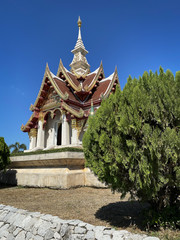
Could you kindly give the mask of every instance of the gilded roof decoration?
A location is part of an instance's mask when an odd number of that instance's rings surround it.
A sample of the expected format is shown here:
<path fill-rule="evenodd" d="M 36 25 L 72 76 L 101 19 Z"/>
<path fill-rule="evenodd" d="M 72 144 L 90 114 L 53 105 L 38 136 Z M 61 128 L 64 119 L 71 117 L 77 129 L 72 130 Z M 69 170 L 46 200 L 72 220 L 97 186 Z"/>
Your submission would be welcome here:
<path fill-rule="evenodd" d="M 50 70 L 48 64 L 46 64 L 46 68 L 39 92 L 34 104 L 30 106 L 30 110 L 33 112 L 30 118 L 26 124 L 21 126 L 21 130 L 25 132 L 29 132 L 32 128 L 37 128 L 38 120 L 44 119 L 48 112 L 53 116 L 56 110 L 60 110 L 61 114 L 66 114 L 68 117 L 68 121 L 75 118 L 76 120 L 87 119 L 90 113 L 92 98 L 93 100 L 94 111 L 100 106 L 102 99 L 107 98 L 111 92 L 114 92 L 116 87 L 119 83 L 117 71 L 117 67 L 112 75 L 106 78 L 105 77 L 102 61 L 99 67 L 94 72 L 90 72 L 89 64 L 82 65 L 87 61 L 80 63 L 78 58 L 73 60 L 78 64 L 70 64 L 71 69 L 70 71 L 65 68 L 60 58 L 60 61 L 57 73 L 55 76 Z M 78 21 L 79 33 L 77 42 L 73 51 L 75 57 L 78 50 L 85 57 L 86 53 L 88 53 L 83 44 L 81 36 L 81 22 L 80 17 Z M 78 71 L 79 67 L 80 67 L 82 71 Z"/>

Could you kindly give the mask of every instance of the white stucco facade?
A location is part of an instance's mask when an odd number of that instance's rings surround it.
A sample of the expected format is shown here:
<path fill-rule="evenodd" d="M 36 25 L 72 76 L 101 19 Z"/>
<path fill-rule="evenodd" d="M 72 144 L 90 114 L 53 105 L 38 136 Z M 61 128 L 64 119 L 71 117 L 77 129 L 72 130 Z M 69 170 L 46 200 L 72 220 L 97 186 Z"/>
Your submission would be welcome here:
<path fill-rule="evenodd" d="M 29 150 L 26 151 L 46 150 L 60 147 L 71 146 L 78 146 L 82 144 L 82 142 L 83 130 L 78 133 L 78 129 L 76 127 L 72 127 L 71 120 L 70 123 L 67 119 L 65 114 L 60 112 L 61 111 L 57 111 L 53 117 L 50 112 L 46 117 L 46 123 L 44 123 L 44 119 L 39 119 L 38 122 L 38 128 L 36 129 L 32 129 L 30 133 L 29 134 L 29 139 L 30 141 Z"/>

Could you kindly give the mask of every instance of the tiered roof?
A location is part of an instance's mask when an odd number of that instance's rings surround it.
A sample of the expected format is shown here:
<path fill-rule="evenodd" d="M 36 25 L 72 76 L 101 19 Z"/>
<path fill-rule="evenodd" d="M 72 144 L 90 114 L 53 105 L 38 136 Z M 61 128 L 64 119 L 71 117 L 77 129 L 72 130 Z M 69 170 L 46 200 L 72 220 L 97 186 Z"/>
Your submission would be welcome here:
<path fill-rule="evenodd" d="M 116 85 L 119 84 L 117 69 L 109 77 L 105 78 L 102 62 L 98 68 L 94 72 L 90 72 L 90 67 L 85 56 L 87 52 L 82 41 L 80 29 L 81 25 L 81 21 L 79 17 L 78 23 L 79 29 L 79 33 L 77 42 L 73 51 L 74 55 L 73 61 L 70 65 L 71 67 L 71 71 L 68 71 L 63 65 L 62 61 L 60 59 L 59 67 L 56 76 L 51 72 L 47 63 L 46 67 L 45 72 L 41 86 L 36 100 L 34 104 L 35 105 L 31 105 L 30 109 L 33 113 L 26 125 L 22 125 L 21 130 L 25 132 L 29 132 L 31 128 L 37 127 L 39 117 L 44 118 L 44 122 L 45 124 L 46 114 L 50 112 L 52 117 L 54 116 L 56 110 L 64 111 L 66 114 L 68 120 L 75 118 L 81 119 L 89 117 L 91 107 L 91 103 L 93 103 L 95 109 L 99 107 L 101 103 L 102 99 L 108 97 L 110 93 L 115 91 Z M 77 54 L 79 57 L 78 59 Z"/>

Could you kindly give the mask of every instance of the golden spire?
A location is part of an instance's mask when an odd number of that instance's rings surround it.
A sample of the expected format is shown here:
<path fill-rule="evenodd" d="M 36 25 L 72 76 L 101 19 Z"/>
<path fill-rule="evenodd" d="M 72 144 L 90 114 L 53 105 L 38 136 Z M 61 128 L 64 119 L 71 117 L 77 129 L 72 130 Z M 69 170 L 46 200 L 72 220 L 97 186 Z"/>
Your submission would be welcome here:
<path fill-rule="evenodd" d="M 80 16 L 79 16 L 78 20 L 77 24 L 78 22 L 78 26 L 80 29 L 82 22 L 80 18 Z"/>
<path fill-rule="evenodd" d="M 80 76 L 81 76 L 87 72 L 89 73 L 90 71 L 90 66 L 87 61 L 86 57 L 85 57 L 88 52 L 85 48 L 85 47 L 82 40 L 81 33 L 81 25 L 82 23 L 79 15 L 77 23 L 79 29 L 78 34 L 78 38 L 75 46 L 73 50 L 71 51 L 74 55 L 74 57 L 70 65 L 71 69 L 71 72 L 75 72 Z"/>

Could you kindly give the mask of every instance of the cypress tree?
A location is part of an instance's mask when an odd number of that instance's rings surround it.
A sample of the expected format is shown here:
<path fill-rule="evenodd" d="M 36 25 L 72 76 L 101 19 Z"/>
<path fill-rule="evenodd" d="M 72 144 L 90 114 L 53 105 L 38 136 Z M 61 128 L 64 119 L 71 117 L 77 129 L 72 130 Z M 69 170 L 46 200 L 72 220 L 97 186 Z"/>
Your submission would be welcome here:
<path fill-rule="evenodd" d="M 88 128 L 83 138 L 83 147 L 87 166 L 98 176 L 99 180 L 107 184 L 111 189 L 122 193 L 122 198 L 129 192 L 132 198 L 138 197 L 139 200 L 148 201 L 155 210 L 159 211 L 168 206 L 172 206 L 177 203 L 178 197 L 180 193 L 180 72 L 177 72 L 175 77 L 169 69 L 165 73 L 161 66 L 158 73 L 146 72 L 138 79 L 129 77 L 122 92 L 118 87 L 115 93 L 106 100 L 102 102 L 101 106 L 97 111 L 94 116 L 90 118 Z"/>

